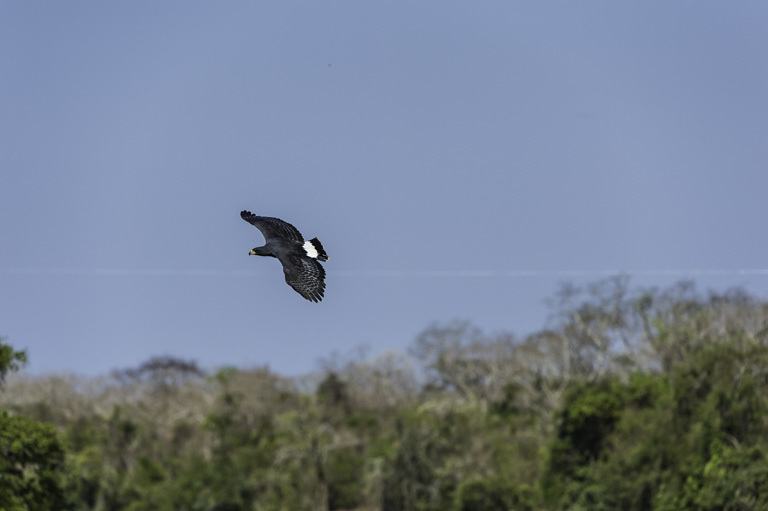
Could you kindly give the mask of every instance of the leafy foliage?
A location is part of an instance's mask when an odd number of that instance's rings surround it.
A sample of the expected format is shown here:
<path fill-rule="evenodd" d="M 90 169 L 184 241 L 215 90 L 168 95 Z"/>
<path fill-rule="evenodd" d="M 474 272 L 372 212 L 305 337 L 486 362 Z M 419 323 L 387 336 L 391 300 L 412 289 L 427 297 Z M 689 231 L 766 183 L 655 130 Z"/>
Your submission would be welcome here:
<path fill-rule="evenodd" d="M 60 377 L 8 378 L 0 411 L 0 509 L 153 510 L 231 511 L 238 510 L 479 511 L 494 510 L 743 510 L 768 508 L 768 304 L 739 291 L 704 295 L 687 282 L 665 290 L 629 290 L 625 279 L 613 279 L 581 288 L 567 286 L 555 297 L 550 327 L 521 340 L 509 334 L 487 335 L 465 321 L 431 326 L 417 337 L 410 355 L 389 353 L 370 359 L 328 362 L 322 374 L 289 380 L 260 367 L 250 370 L 223 368 L 209 376 L 193 362 L 163 356 L 114 373 L 107 379 L 68 379 Z M 0 343 L 0 380 L 26 362 L 26 355 Z"/>
<path fill-rule="evenodd" d="M 65 454 L 64 447 L 54 427 L 28 418 L 11 416 L 7 411 L 0 410 L 0 508 L 12 511 L 23 510 L 68 509 L 64 484 L 64 468 Z M 4 344 L 0 337 L 0 384 L 9 372 L 18 370 L 26 361 L 26 353 L 13 350 L 11 346 Z"/>
<path fill-rule="evenodd" d="M 0 509 L 63 509 L 67 508 L 63 482 L 64 448 L 54 427 L 22 417 L 11 417 L 6 411 L 0 411 Z"/>
<path fill-rule="evenodd" d="M 25 351 L 15 351 L 10 345 L 4 344 L 4 338 L 0 336 L 0 390 L 9 373 L 17 371 L 27 363 L 27 356 Z"/>

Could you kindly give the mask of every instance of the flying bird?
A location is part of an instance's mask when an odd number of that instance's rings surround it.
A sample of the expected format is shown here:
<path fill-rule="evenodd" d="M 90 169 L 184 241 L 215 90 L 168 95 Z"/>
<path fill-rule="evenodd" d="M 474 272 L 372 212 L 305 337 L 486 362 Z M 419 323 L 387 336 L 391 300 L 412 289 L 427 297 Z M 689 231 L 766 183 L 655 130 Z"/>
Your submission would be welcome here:
<path fill-rule="evenodd" d="M 321 301 L 324 295 L 325 285 L 325 271 L 319 261 L 328 261 L 328 257 L 320 241 L 316 237 L 306 242 L 299 231 L 292 225 L 278 218 L 257 216 L 245 210 L 240 213 L 242 218 L 259 229 L 265 238 L 265 245 L 253 248 L 248 254 L 274 257 L 278 259 L 283 267 L 286 283 L 308 300 L 315 302 Z"/>

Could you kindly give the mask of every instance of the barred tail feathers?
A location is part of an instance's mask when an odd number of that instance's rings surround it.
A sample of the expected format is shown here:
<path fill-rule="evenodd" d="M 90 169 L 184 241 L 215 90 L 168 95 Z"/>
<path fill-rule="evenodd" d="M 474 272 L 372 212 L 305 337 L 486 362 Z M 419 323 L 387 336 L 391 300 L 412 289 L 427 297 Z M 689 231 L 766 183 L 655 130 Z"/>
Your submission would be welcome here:
<path fill-rule="evenodd" d="M 314 258 L 320 261 L 328 261 L 328 257 L 321 243 L 316 237 L 302 244 L 304 248 L 308 257 Z"/>

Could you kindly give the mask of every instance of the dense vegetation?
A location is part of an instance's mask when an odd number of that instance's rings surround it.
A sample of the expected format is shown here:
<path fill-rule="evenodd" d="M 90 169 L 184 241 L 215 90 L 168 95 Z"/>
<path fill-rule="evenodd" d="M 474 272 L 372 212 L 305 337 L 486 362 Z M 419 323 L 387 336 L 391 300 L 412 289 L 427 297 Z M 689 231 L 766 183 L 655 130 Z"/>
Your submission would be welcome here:
<path fill-rule="evenodd" d="M 302 510 L 463 511 L 534 510 L 768 510 L 768 304 L 739 291 L 701 295 L 689 283 L 662 290 L 630 291 L 624 279 L 612 279 L 580 289 L 566 286 L 553 301 L 553 315 L 546 329 L 522 340 L 508 334 L 485 334 L 466 322 L 432 326 L 418 336 L 408 354 L 386 353 L 370 358 L 328 361 L 318 374 L 289 380 L 265 369 L 225 368 L 207 375 L 196 363 L 169 357 L 156 358 L 104 378 L 8 375 L 26 362 L 26 355 L 0 342 L 0 438 L 0 509 L 145 510 Z"/>

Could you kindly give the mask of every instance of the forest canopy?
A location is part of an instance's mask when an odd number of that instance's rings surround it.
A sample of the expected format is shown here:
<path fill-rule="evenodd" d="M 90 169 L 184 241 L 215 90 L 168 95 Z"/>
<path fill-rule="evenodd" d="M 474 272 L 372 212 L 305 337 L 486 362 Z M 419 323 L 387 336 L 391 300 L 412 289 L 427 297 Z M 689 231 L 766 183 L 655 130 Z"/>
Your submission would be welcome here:
<path fill-rule="evenodd" d="M 30 376 L 20 371 L 28 356 L 0 338 L 0 509 L 249 511 L 254 510 L 463 511 L 506 510 L 744 510 L 768 508 L 768 303 L 743 291 L 700 292 L 689 281 L 663 289 L 632 289 L 625 278 L 613 278 L 581 287 L 565 285 L 552 300 L 552 315 L 544 329 L 523 338 L 507 333 L 487 333 L 465 321 L 431 325 L 416 336 L 408 352 L 328 359 L 315 374 L 289 379 L 264 367 L 205 370 L 196 361 L 164 356 L 96 378 L 73 375 Z"/>

